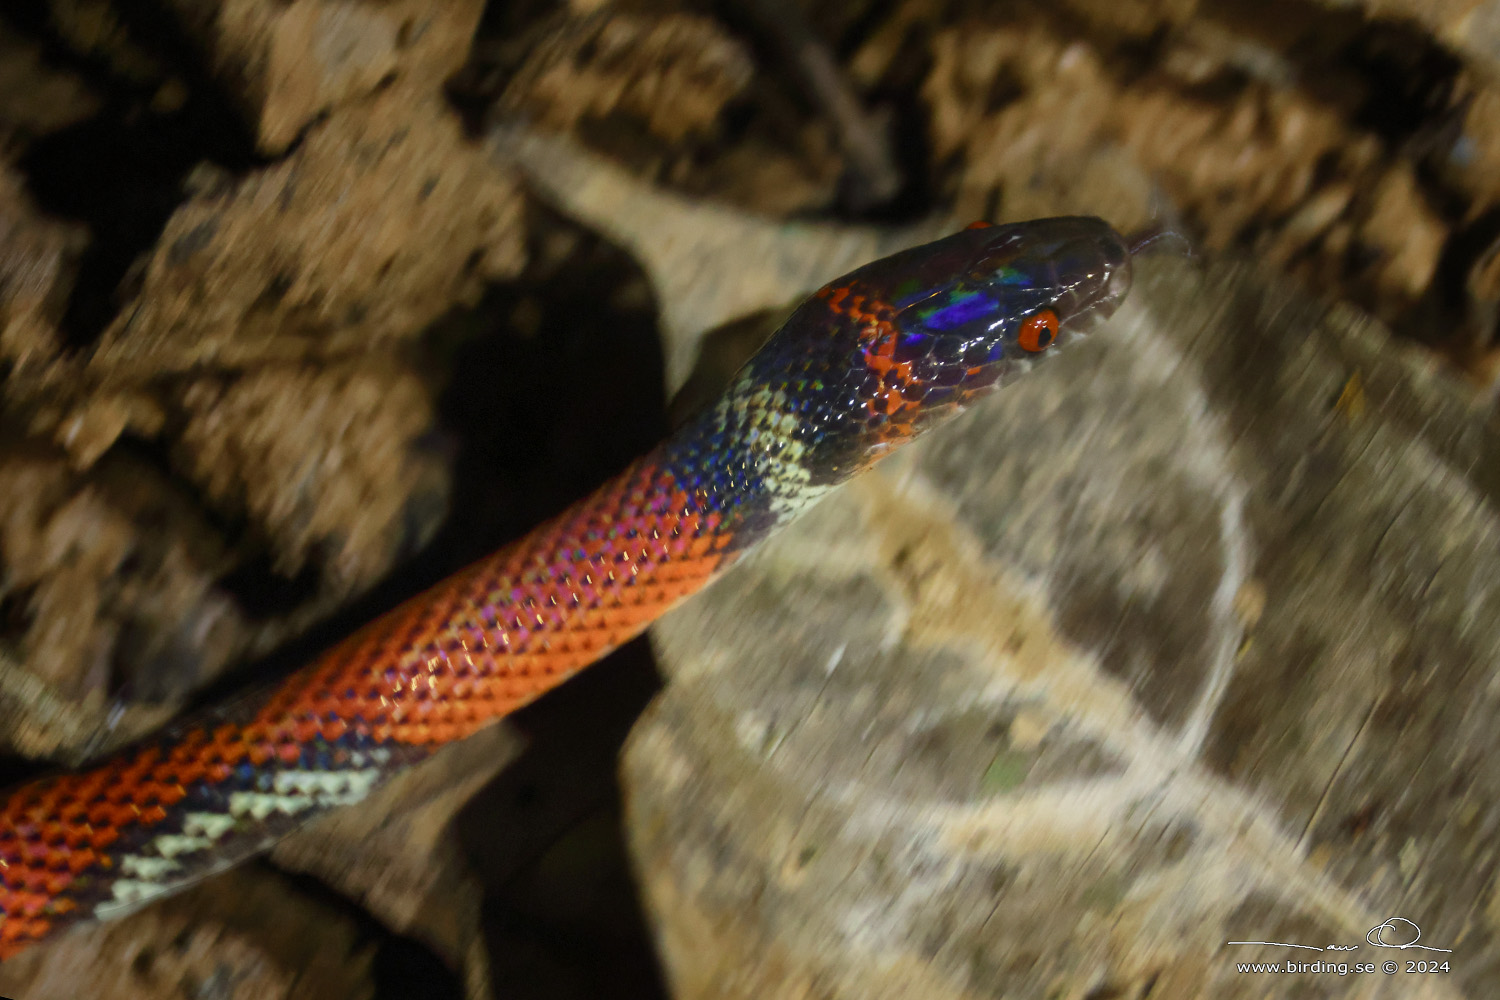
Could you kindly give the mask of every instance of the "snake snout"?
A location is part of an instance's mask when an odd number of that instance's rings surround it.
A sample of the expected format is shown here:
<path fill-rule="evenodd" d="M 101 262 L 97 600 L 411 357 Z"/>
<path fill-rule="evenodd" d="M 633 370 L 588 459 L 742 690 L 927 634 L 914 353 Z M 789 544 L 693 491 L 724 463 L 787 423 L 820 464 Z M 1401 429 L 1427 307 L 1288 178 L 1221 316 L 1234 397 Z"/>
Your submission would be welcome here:
<path fill-rule="evenodd" d="M 1043 248 L 1042 257 L 1052 265 L 1051 285 L 1056 296 L 1055 306 L 1062 324 L 1070 333 L 1081 333 L 1093 328 L 1113 314 L 1129 292 L 1132 280 L 1132 256 L 1126 240 L 1101 219 L 1086 217 L 1049 220 L 1058 230 Z"/>

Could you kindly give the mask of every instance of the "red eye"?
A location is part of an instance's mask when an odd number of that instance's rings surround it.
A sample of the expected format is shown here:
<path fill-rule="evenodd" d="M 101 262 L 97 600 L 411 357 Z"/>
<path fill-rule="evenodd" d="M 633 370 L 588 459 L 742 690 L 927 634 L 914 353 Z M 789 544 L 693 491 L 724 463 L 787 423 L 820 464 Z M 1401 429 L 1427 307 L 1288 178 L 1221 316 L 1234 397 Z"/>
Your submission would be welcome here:
<path fill-rule="evenodd" d="M 1044 309 L 1029 316 L 1023 321 L 1017 339 L 1018 344 L 1027 352 L 1038 353 L 1046 350 L 1054 342 L 1059 324 L 1056 313 L 1049 309 Z"/>
<path fill-rule="evenodd" d="M 993 227 L 993 223 L 984 220 L 980 220 L 971 223 L 964 228 L 967 230 L 989 228 Z"/>

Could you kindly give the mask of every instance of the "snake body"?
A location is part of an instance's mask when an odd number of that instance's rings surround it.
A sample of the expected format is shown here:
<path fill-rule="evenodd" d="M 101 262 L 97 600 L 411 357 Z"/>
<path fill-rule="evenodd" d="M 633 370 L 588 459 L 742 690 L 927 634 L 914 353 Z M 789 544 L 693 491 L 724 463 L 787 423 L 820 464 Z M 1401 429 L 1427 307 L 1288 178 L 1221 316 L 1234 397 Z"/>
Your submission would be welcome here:
<path fill-rule="evenodd" d="M 712 405 L 648 455 L 558 518 L 380 617 L 269 689 L 200 716 L 84 771 L 53 776 L 11 789 L 0 804 L 0 959 L 80 921 L 115 917 L 255 854 L 317 813 L 362 800 L 382 781 L 519 708 L 628 640 L 825 492 L 1025 368 L 1059 342 L 1111 313 L 1129 288 L 1130 254 L 1123 239 L 1098 218 L 1064 218 L 973 228 L 864 266 L 827 286 L 800 307 Z"/>

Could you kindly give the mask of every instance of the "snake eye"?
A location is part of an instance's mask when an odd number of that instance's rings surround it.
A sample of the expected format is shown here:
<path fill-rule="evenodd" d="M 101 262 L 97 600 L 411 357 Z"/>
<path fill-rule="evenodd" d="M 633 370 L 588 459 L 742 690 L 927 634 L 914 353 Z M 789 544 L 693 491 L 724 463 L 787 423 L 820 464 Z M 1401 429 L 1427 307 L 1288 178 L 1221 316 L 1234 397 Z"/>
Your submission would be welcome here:
<path fill-rule="evenodd" d="M 1023 322 L 1017 336 L 1017 342 L 1022 349 L 1031 353 L 1039 353 L 1051 346 L 1055 339 L 1059 324 L 1057 314 L 1049 309 L 1043 309 L 1027 317 Z"/>
<path fill-rule="evenodd" d="M 964 229 L 968 230 L 992 228 L 994 224 L 983 220 L 979 220 L 969 224 Z"/>

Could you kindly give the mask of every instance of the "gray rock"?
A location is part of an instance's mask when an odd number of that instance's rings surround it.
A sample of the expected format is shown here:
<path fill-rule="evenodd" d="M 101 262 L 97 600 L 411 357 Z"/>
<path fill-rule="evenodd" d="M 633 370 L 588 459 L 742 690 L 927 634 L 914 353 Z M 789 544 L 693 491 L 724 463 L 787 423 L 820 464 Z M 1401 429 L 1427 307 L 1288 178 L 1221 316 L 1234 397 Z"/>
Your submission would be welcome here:
<path fill-rule="evenodd" d="M 1234 265 L 1197 273 L 1176 262 L 1148 262 L 1130 304 L 1107 330 L 842 491 L 652 632 L 671 685 L 634 733 L 625 761 L 631 843 L 678 997 L 1482 997 L 1500 989 L 1495 831 L 1500 822 L 1495 669 L 1500 632 L 1494 424 L 1481 401 L 1349 308 L 1321 306 Z M 1279 976 L 1236 972 L 1236 962 L 1375 962 L 1371 974 Z M 1379 949 L 1365 935 L 1390 917 L 1420 924 L 1421 943 L 1453 952 Z M 1412 927 L 1392 920 L 1374 941 L 1409 943 Z M 1335 952 L 1225 943 L 1251 940 L 1358 949 Z M 1450 974 L 1407 973 L 1408 960 L 1449 961 Z"/>

